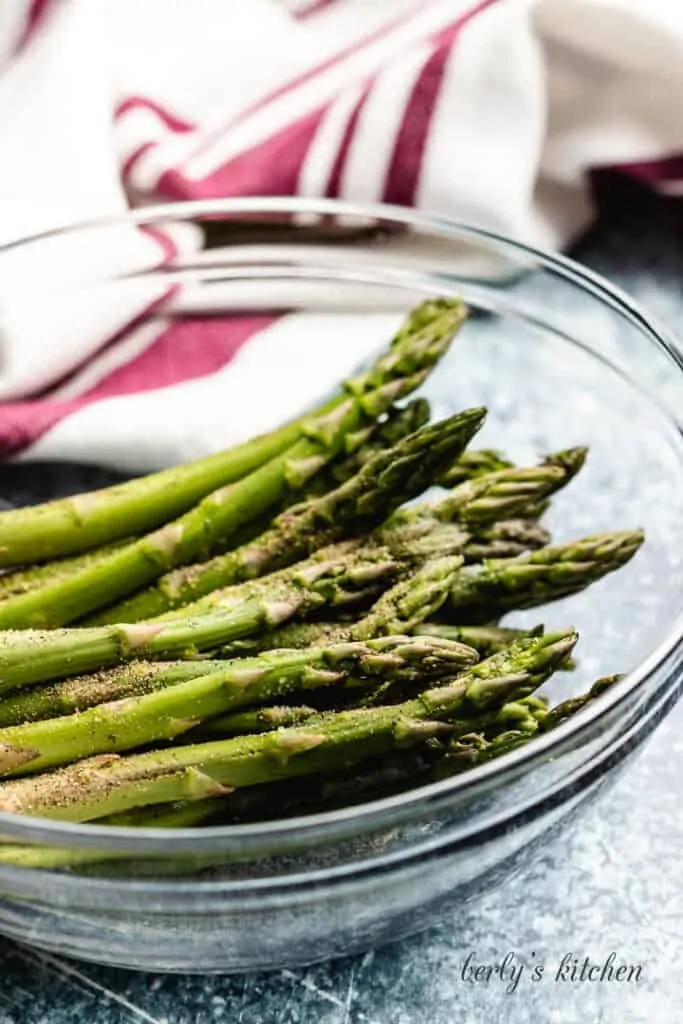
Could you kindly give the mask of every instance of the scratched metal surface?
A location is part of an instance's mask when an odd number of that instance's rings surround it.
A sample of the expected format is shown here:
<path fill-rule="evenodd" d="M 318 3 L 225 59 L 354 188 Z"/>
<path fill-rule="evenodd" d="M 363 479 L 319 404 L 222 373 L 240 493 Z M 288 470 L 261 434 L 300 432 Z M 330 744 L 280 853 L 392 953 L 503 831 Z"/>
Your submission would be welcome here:
<path fill-rule="evenodd" d="M 679 706 L 610 795 L 586 815 L 575 832 L 556 841 L 537 863 L 475 907 L 464 909 L 438 930 L 364 956 L 307 969 L 227 978 L 137 974 L 80 964 L 17 947 L 0 939 L 0 1024 L 380 1024 L 491 1024 L 500 1020 L 515 1024 L 666 1024 L 676 1019 L 674 1008 L 683 1004 L 683 977 L 678 967 L 683 947 L 683 816 L 679 797 L 683 767 L 683 705 Z M 577 256 L 626 287 L 676 329 L 683 311 L 683 233 L 667 211 L 643 195 L 624 190 L 617 193 L 604 208 L 600 226 L 577 248 Z M 639 983 L 556 981 L 553 975 L 567 952 L 599 962 L 614 951 L 620 960 L 642 967 Z M 513 993 L 499 980 L 475 983 L 463 980 L 461 966 L 470 951 L 479 963 L 497 964 L 508 952 L 546 966 L 543 978 L 536 984 L 525 971 Z M 14 495 L 37 481 L 24 470 L 12 472 Z M 60 482 L 68 489 L 74 481 L 63 475 Z M 51 489 L 56 481 L 41 481 L 41 485 Z M 83 483 L 96 485 L 92 476 Z"/>

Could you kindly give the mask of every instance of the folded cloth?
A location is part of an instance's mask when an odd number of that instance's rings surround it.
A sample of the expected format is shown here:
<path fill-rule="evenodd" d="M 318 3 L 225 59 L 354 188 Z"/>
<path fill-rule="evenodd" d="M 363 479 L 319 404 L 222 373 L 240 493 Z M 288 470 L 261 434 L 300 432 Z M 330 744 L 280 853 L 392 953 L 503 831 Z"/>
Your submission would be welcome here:
<path fill-rule="evenodd" d="M 474 222 L 544 247 L 562 247 L 591 222 L 590 171 L 618 169 L 673 197 L 683 193 L 683 124 L 677 99 L 683 85 L 683 5 L 672 0 L 328 0 L 255 0 L 232 4 L 207 0 L 1 0 L 0 22 L 0 244 L 85 218 L 115 215 L 160 201 L 275 194 L 395 203 Z M 169 314 L 169 290 L 148 276 L 111 286 L 111 276 L 164 266 L 202 246 L 199 234 L 175 224 L 145 230 L 128 224 L 79 237 L 58 235 L 39 245 L 0 247 L 0 454 L 17 459 L 87 459 L 139 472 L 205 453 L 298 413 L 386 339 L 397 319 L 391 311 L 332 318 L 316 312 L 215 318 Z M 74 281 L 83 285 L 77 308 L 69 297 Z"/>

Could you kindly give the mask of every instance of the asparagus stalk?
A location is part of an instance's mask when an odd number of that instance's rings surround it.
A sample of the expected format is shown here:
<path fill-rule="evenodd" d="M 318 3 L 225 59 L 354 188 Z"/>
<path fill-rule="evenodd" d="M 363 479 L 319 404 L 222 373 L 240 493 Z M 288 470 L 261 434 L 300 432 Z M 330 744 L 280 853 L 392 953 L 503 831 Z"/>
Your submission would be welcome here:
<path fill-rule="evenodd" d="M 92 623 L 134 622 L 155 617 L 175 608 L 180 608 L 220 588 L 265 575 L 293 562 L 338 539 L 361 533 L 376 526 L 404 501 L 416 496 L 428 486 L 436 470 L 462 450 L 484 421 L 485 409 L 473 409 L 426 427 L 400 440 L 393 448 L 379 450 L 357 474 L 333 490 L 287 509 L 276 518 L 271 528 L 251 542 L 207 562 L 183 567 L 162 576 L 154 586 L 108 608 L 91 619 Z"/>
<path fill-rule="evenodd" d="M 551 534 L 534 519 L 522 519 L 518 518 L 500 521 L 483 530 L 476 532 L 462 549 L 466 562 L 478 562 L 493 558 L 510 558 L 548 545 L 551 540 Z"/>
<path fill-rule="evenodd" d="M 427 563 L 459 551 L 463 543 L 463 533 L 451 524 L 441 524 L 436 521 L 423 520 L 391 531 L 374 533 L 365 538 L 348 539 L 318 550 L 309 560 L 315 561 L 322 557 L 326 559 L 339 559 L 353 555 L 357 558 L 367 558 L 371 560 L 387 557 L 397 564 L 397 572 L 404 575 Z M 273 577 L 278 578 L 286 569 L 269 575 L 246 581 L 213 591 L 191 603 L 167 612 L 148 621 L 157 622 L 167 622 L 210 612 L 216 607 L 259 595 L 268 593 Z M 376 586 L 374 594 L 368 594 L 376 599 L 383 588 Z"/>
<path fill-rule="evenodd" d="M 222 797 L 137 808 L 96 820 L 96 824 L 124 827 L 173 829 L 194 827 L 213 820 L 219 823 L 243 823 L 325 811 L 386 797 L 410 785 L 415 787 L 452 776 L 509 751 L 529 741 L 534 734 L 529 730 L 511 730 L 489 740 L 476 733 L 465 735 L 445 748 L 437 741 L 431 746 L 429 741 L 421 747 L 362 762 L 357 772 L 350 776 L 347 771 L 293 779 L 287 779 L 238 790 Z M 130 856 L 114 851 L 89 848 L 78 849 L 2 844 L 0 848 L 0 862 L 28 869 L 56 870 L 76 868 L 120 860 L 130 863 Z M 183 858 L 177 862 L 175 873 L 183 874 L 209 864 Z"/>
<path fill-rule="evenodd" d="M 232 658 L 280 649 L 297 649 L 350 640 L 353 623 L 348 622 L 316 619 L 312 621 L 294 621 L 270 631 L 264 632 L 232 642 L 220 650 L 221 657 Z"/>
<path fill-rule="evenodd" d="M 504 706 L 500 711 L 454 722 L 452 733 L 444 739 L 432 739 L 413 749 L 394 751 L 379 757 L 366 759 L 359 764 L 356 771 L 331 772 L 305 778 L 288 779 L 233 791 L 222 800 L 212 801 L 216 823 L 254 821 L 330 810 L 386 797 L 409 786 L 414 788 L 460 772 L 470 763 L 477 764 L 476 752 L 483 750 L 482 762 L 517 745 L 511 745 L 512 732 L 521 744 L 523 736 L 530 740 L 538 731 L 539 725 L 533 705 L 526 706 L 528 699 Z M 498 732 L 488 737 L 480 730 L 497 716 Z M 491 742 L 501 735 L 506 738 L 492 747 Z M 146 809 L 140 809 L 130 814 L 143 815 Z M 543 708 L 545 702 L 533 697 Z"/>
<path fill-rule="evenodd" d="M 536 522 L 527 520 L 504 520 L 485 530 L 472 534 L 458 523 L 446 523 L 426 517 L 416 519 L 405 524 L 397 523 L 380 528 L 371 535 L 370 540 L 386 547 L 399 558 L 415 559 L 461 553 L 466 563 L 477 562 L 492 558 L 510 558 L 547 545 L 550 539 L 549 533 Z"/>
<path fill-rule="evenodd" d="M 140 660 L 141 655 L 135 660 L 118 667 L 72 678 L 61 679 L 23 691 L 8 693 L 0 703 L 0 727 L 16 725 L 70 714 L 104 703 L 155 691 L 224 667 L 224 661 L 185 661 L 171 665 Z M 414 576 L 390 593 L 378 612 L 368 624 L 361 619 L 356 628 L 365 636 L 373 636 L 373 629 L 384 635 L 402 633 L 435 610 L 438 603 L 446 599 L 454 573 L 462 562 L 458 559 L 421 567 Z M 224 651 L 228 658 L 275 648 L 301 647 L 359 638 L 354 627 L 338 623 L 302 623 L 293 626 L 290 633 L 287 626 L 230 644 Z M 233 587 L 213 595 L 192 607 L 163 617 L 159 623 L 182 622 L 196 615 L 205 615 L 258 600 L 267 600 L 276 581 L 290 577 L 286 571 L 251 584 Z M 413 559 L 419 560 L 424 554 L 419 545 L 411 550 L 404 537 L 396 552 L 389 552 L 386 579 L 390 579 L 389 564 L 398 568 Z M 352 552 L 356 560 L 363 558 L 364 549 L 339 546 L 323 551 L 329 558 L 338 555 L 340 559 Z M 342 589 L 338 600 L 333 593 L 327 595 L 330 605 L 345 604 L 349 595 Z M 383 555 L 384 549 L 369 548 L 367 553 L 371 566 Z M 2 686 L 2 655 L 0 647 L 0 686 Z M 386 581 L 383 570 L 378 576 L 378 584 Z M 367 579 L 368 587 L 372 587 L 373 579 Z"/>
<path fill-rule="evenodd" d="M 304 490 L 305 497 L 315 497 L 334 489 L 358 473 L 371 458 L 384 449 L 396 445 L 399 441 L 428 424 L 430 417 L 430 404 L 425 398 L 417 398 L 408 403 L 405 407 L 396 407 L 389 410 L 385 421 L 370 425 L 353 435 L 350 440 L 349 451 L 313 477 Z"/>
<path fill-rule="evenodd" d="M 586 447 L 575 447 L 547 457 L 536 467 L 512 467 L 468 481 L 453 489 L 436 507 L 436 517 L 450 521 L 455 519 L 469 526 L 479 527 L 500 520 L 524 515 L 528 506 L 545 500 L 569 483 L 583 467 L 587 454 Z"/>
<path fill-rule="evenodd" d="M 185 464 L 94 491 L 33 506 L 0 512 L 0 566 L 9 567 L 34 563 L 77 554 L 148 531 L 183 513 L 212 491 L 241 479 L 286 450 L 299 438 L 308 420 L 306 416 L 230 449 Z"/>
<path fill-rule="evenodd" d="M 435 502 L 427 502 L 398 511 L 388 522 L 392 525 L 421 517 L 432 517 L 444 522 L 458 522 L 471 529 L 478 529 L 499 520 L 527 515 L 529 506 L 533 507 L 566 485 L 582 469 L 587 453 L 587 448 L 576 447 L 548 457 L 538 466 L 507 468 L 466 481 L 455 488 L 446 496 Z"/>
<path fill-rule="evenodd" d="M 458 556 L 448 556 L 428 562 L 407 578 L 399 581 L 383 593 L 367 614 L 350 629 L 352 639 L 359 640 L 394 632 L 410 632 L 436 612 L 446 600 L 462 565 L 462 558 Z"/>
<path fill-rule="evenodd" d="M 514 468 L 514 463 L 509 460 L 499 451 L 490 449 L 475 451 L 465 451 L 438 479 L 438 483 L 442 486 L 449 489 L 466 482 L 497 471 Z"/>
<path fill-rule="evenodd" d="M 87 567 L 71 576 L 0 604 L 0 628 L 48 627 L 69 623 L 152 582 L 173 567 L 208 556 L 219 541 L 224 542 L 246 522 L 280 501 L 291 488 L 298 489 L 343 448 L 345 437 L 385 412 L 397 399 L 417 388 L 443 353 L 464 318 L 461 303 L 431 303 L 426 312 L 416 314 L 397 337 L 389 350 L 361 375 L 345 383 L 345 395 L 334 403 L 331 411 L 308 419 L 300 440 L 244 478 L 205 497 L 191 511 L 149 535 L 126 545 L 92 566 Z M 426 319 L 428 325 L 415 329 L 414 320 L 422 325 Z"/>
<path fill-rule="evenodd" d="M 602 577 L 626 564 L 638 550 L 644 538 L 641 530 L 598 534 L 561 545 L 550 546 L 514 559 L 489 562 L 480 567 L 467 567 L 460 572 L 451 591 L 448 610 L 457 610 L 459 618 L 490 620 L 509 610 L 534 607 L 579 592 Z"/>
<path fill-rule="evenodd" d="M 489 624 L 481 625 L 450 625 L 439 622 L 426 622 L 413 629 L 415 635 L 436 636 L 464 643 L 472 647 L 482 656 L 486 657 L 501 650 L 516 639 L 526 636 L 538 636 L 543 634 L 544 628 L 541 624 L 530 629 L 517 629 Z M 562 671 L 572 671 L 577 667 L 574 659 L 569 658 L 561 667 Z M 285 625 L 282 629 L 283 634 L 291 630 L 295 636 L 296 622 L 289 627 Z M 301 623 L 302 628 L 309 624 Z M 275 635 L 281 634 L 278 629 Z"/>
<path fill-rule="evenodd" d="M 446 582 L 439 567 L 432 579 L 434 561 L 442 557 L 456 557 L 454 553 L 461 549 L 466 554 L 470 550 L 469 535 L 450 525 L 427 520 L 416 520 L 406 524 L 380 530 L 373 536 L 397 558 L 408 564 L 428 560 L 427 570 L 420 568 L 417 588 L 412 579 L 399 583 L 383 599 L 379 607 L 382 624 L 371 618 L 354 624 L 326 621 L 304 622 L 292 621 L 270 633 L 258 634 L 236 642 L 224 653 L 229 656 L 284 647 L 296 648 L 343 639 L 357 639 L 375 632 L 424 632 L 421 623 L 425 623 L 424 633 L 454 638 L 453 630 L 471 627 L 454 627 L 439 623 L 426 624 L 425 620 L 437 610 L 436 604 L 442 597 L 441 584 Z M 475 627 L 472 634 L 488 653 L 493 653 L 494 636 L 498 650 L 517 635 L 529 635 L 528 631 Z M 386 611 L 391 601 L 402 600 L 407 591 L 409 606 L 415 610 L 412 618 L 400 613 Z M 424 600 L 424 592 L 418 585 L 424 571 L 429 575 L 431 587 L 436 580 L 437 588 L 428 601 Z M 207 610 L 211 603 L 211 597 L 193 607 L 197 610 Z M 459 570 L 459 562 L 450 562 L 450 570 Z"/>
<path fill-rule="evenodd" d="M 437 533 L 432 522 L 425 519 L 411 523 L 412 535 L 417 545 L 418 539 L 423 538 L 423 553 L 429 550 L 429 537 L 433 539 L 432 553 L 438 554 L 461 546 L 466 562 L 482 561 L 488 558 L 513 557 L 529 549 L 533 549 L 549 544 L 550 534 L 534 520 L 524 519 L 504 520 L 472 535 L 462 532 L 458 535 L 454 529 L 450 536 L 445 531 Z M 120 542 L 79 555 L 8 573 L 0 577 L 0 601 L 35 590 L 49 582 L 69 577 L 86 566 L 98 564 L 103 558 L 125 542 Z M 135 611 L 136 603 L 143 595 L 146 601 L 156 592 L 156 588 L 164 589 L 173 578 L 184 579 L 191 575 L 192 566 L 167 573 L 156 586 L 115 606 L 121 612 L 116 617 L 109 607 L 87 618 L 84 624 L 102 624 L 119 620 L 138 621 L 139 617 Z M 403 535 L 400 526 L 386 533 L 388 545 L 397 547 Z M 271 527 L 271 520 L 262 521 L 260 528 L 250 530 L 250 541 Z M 246 543 L 239 548 L 245 560 L 249 550 L 257 548 L 256 544 Z M 207 570 L 214 564 L 212 560 L 204 564 Z M 5 724 L 0 707 L 0 725 Z M 219 565 L 223 562 L 220 556 L 214 561 Z M 327 486 L 316 493 L 325 493 Z M 162 611 L 161 600 L 156 608 Z M 367 464 L 370 456 L 362 460 Z"/>
<path fill-rule="evenodd" d="M 434 738 L 413 749 L 398 751 L 362 761 L 351 775 L 346 771 L 263 784 L 259 786 L 236 790 L 221 801 L 213 801 L 215 821 L 235 823 L 325 811 L 387 797 L 408 787 L 415 788 L 453 775 L 515 748 L 533 738 L 539 728 L 536 718 L 519 703 L 510 706 L 509 726 L 489 737 L 473 730 L 480 726 L 480 718 L 456 722 L 452 734 L 444 738 Z"/>
<path fill-rule="evenodd" d="M 130 812 L 110 816 L 97 821 L 98 825 L 107 825 L 113 827 L 169 829 L 190 828 L 204 824 L 224 808 L 225 798 L 216 797 L 190 802 L 181 802 L 137 809 Z M 10 864 L 29 869 L 47 870 L 72 869 L 105 862 L 123 860 L 130 864 L 131 858 L 129 854 L 122 855 L 118 850 L 106 850 L 89 847 L 84 848 L 52 847 L 0 843 L 0 864 Z"/>
<path fill-rule="evenodd" d="M 128 697 L 135 697 L 219 670 L 225 666 L 226 660 L 211 660 L 206 659 L 170 662 L 137 660 L 111 668 L 6 693 L 0 702 L 0 728 L 69 715 L 105 703 Z"/>
<path fill-rule="evenodd" d="M 380 678 L 402 683 L 454 674 L 477 661 L 476 652 L 466 646 L 436 639 L 390 637 L 358 643 L 345 643 L 298 651 L 276 651 L 258 658 L 229 661 L 223 669 L 138 697 L 127 698 L 97 706 L 83 712 L 51 720 L 24 724 L 0 730 L 0 776 L 13 777 L 71 762 L 96 754 L 123 751 L 176 737 L 198 726 L 201 722 L 234 709 L 283 698 L 300 691 L 354 685 L 356 680 Z"/>
<path fill-rule="evenodd" d="M 182 514 L 207 495 L 252 474 L 259 468 L 283 455 L 303 436 L 322 436 L 316 420 L 324 420 L 323 434 L 327 431 L 330 415 L 341 410 L 352 396 L 358 398 L 390 382 L 419 375 L 438 360 L 465 319 L 466 309 L 458 299 L 440 299 L 427 301 L 411 313 L 385 353 L 367 370 L 345 384 L 341 395 L 322 406 L 313 417 L 307 415 L 276 430 L 231 449 L 188 464 L 88 494 L 51 502 L 28 509 L 11 510 L 0 514 L 0 566 L 14 566 L 81 552 L 118 539 L 145 532 Z"/>
<path fill-rule="evenodd" d="M 461 556 L 428 557 L 412 572 L 387 589 L 363 617 L 355 622 L 318 620 L 311 622 L 296 622 L 238 640 L 224 647 L 222 653 L 229 657 L 281 648 L 300 648 L 313 645 L 363 639 L 377 636 L 418 631 L 419 624 L 437 611 L 447 599 L 452 584 L 463 563 Z M 410 562 L 403 550 L 403 563 Z"/>
<path fill-rule="evenodd" d="M 348 635 L 354 639 L 380 635 L 385 631 L 391 632 L 398 631 L 420 635 L 423 623 L 440 608 L 447 598 L 450 580 L 456 579 L 462 559 L 451 557 L 429 562 L 410 577 L 397 583 L 378 599 L 366 616 L 349 629 Z M 387 678 L 380 685 L 361 697 L 360 704 L 395 703 L 404 699 L 409 692 L 405 685 L 406 681 Z"/>
<path fill-rule="evenodd" d="M 0 601 L 28 593 L 58 579 L 63 579 L 88 566 L 95 564 L 125 544 L 125 539 L 73 556 L 58 559 L 39 565 L 32 565 L 27 568 L 8 571 L 0 575 Z"/>
<path fill-rule="evenodd" d="M 346 770 L 307 777 L 281 780 L 234 791 L 226 795 L 189 802 L 144 806 L 95 820 L 94 824 L 135 828 L 186 828 L 207 823 L 235 824 L 325 811 L 385 797 L 410 785 L 417 786 L 434 781 L 446 774 L 439 771 L 439 764 L 448 754 L 438 741 L 428 742 L 419 747 L 365 760 L 351 776 Z M 131 866 L 131 856 L 96 848 L 76 849 L 7 844 L 0 846 L 0 862 L 28 869 L 57 870 L 72 870 L 119 861 L 125 862 L 128 871 Z M 177 874 L 185 874 L 210 865 L 211 859 L 180 858 L 171 865 L 164 861 L 163 870 Z M 462 753 L 468 738 L 460 743 L 460 759 L 454 759 L 449 774 L 462 770 L 464 760 Z M 474 742 L 482 744 L 478 735 Z"/>
<path fill-rule="evenodd" d="M 538 626 L 528 630 L 496 626 L 462 626 L 428 622 L 424 622 L 415 627 L 415 634 L 424 636 L 439 637 L 466 644 L 476 650 L 481 656 L 486 657 L 503 650 L 515 641 L 527 637 L 543 635 L 543 626 Z"/>
<path fill-rule="evenodd" d="M 430 413 L 428 400 L 421 398 L 413 399 L 405 408 L 397 407 L 389 410 L 387 421 L 377 424 L 373 423 L 344 439 L 348 453 L 314 476 L 308 483 L 304 491 L 307 496 L 321 495 L 335 488 L 358 472 L 376 453 L 418 430 L 428 422 Z M 83 568 L 100 562 L 103 558 L 124 544 L 124 539 L 73 556 L 57 559 L 46 563 L 0 574 L 0 601 L 32 591 L 46 583 L 72 575 Z M 268 512 L 238 531 L 239 536 L 246 534 L 245 540 L 251 540 L 271 527 L 272 517 Z"/>
<path fill-rule="evenodd" d="M 145 806 L 96 820 L 94 824 L 140 828 L 186 828 L 210 822 L 235 824 L 325 811 L 386 797 L 410 785 L 414 787 L 436 781 L 476 765 L 478 752 L 483 751 L 481 760 L 514 747 L 532 736 L 527 730 L 503 733 L 503 742 L 487 743 L 478 734 L 471 734 L 446 747 L 438 741 L 428 741 L 419 747 L 364 760 L 353 774 L 337 771 L 314 776 L 276 781 L 234 791 L 222 797 L 207 798 L 199 801 Z M 121 860 L 130 865 L 130 856 L 115 852 L 90 848 L 75 849 L 4 844 L 0 846 L 0 862 L 22 867 L 43 870 L 74 869 Z M 185 858 L 177 861 L 174 873 L 182 874 L 210 864 Z"/>
<path fill-rule="evenodd" d="M 155 532 L 121 548 L 75 573 L 0 604 L 0 628 L 56 627 L 82 617 L 91 611 L 150 582 L 172 566 L 203 555 L 218 538 L 227 536 L 250 516 L 279 499 L 289 486 L 301 484 L 321 466 L 348 429 L 357 425 L 357 420 L 365 415 L 362 406 L 352 397 L 326 418 L 332 447 L 326 450 L 318 441 L 300 440 L 282 455 L 237 483 L 210 495 L 179 519 Z M 374 392 L 369 396 L 374 403 L 386 388 Z M 390 384 L 387 390 L 394 391 L 396 385 Z M 323 421 L 318 419 L 318 427 L 323 428 Z M 379 404 L 387 400 L 386 393 Z"/>
<path fill-rule="evenodd" d="M 101 755 L 51 772 L 0 784 L 0 812 L 39 815 L 60 820 L 85 821 L 146 805 L 219 796 L 229 790 L 294 776 L 316 774 L 359 763 L 365 758 L 419 743 L 449 732 L 447 720 L 460 717 L 469 710 L 481 709 L 532 693 L 570 653 L 577 639 L 575 632 L 568 630 L 518 642 L 506 651 L 471 667 L 449 684 L 424 691 L 417 697 L 398 705 L 333 713 L 316 723 L 253 736 L 243 736 L 201 744 L 176 747 L 125 756 Z"/>
<path fill-rule="evenodd" d="M 535 733 L 524 730 L 509 730 L 490 739 L 476 733 L 471 733 L 462 737 L 450 745 L 446 756 L 439 760 L 431 772 L 431 781 L 439 781 L 511 752 L 521 746 L 527 745 Z"/>
<path fill-rule="evenodd" d="M 223 822 L 244 822 L 326 810 L 388 796 L 408 785 L 417 786 L 448 777 L 507 752 L 531 740 L 539 729 L 546 731 L 574 716 L 623 677 L 617 675 L 599 679 L 584 695 L 562 702 L 548 712 L 540 697 L 532 696 L 471 719 L 454 723 L 453 733 L 446 745 L 439 741 L 430 741 L 415 749 L 362 761 L 357 772 L 349 776 L 348 771 L 276 782 L 239 790 L 226 796 L 194 802 L 145 807 L 100 819 L 97 823 L 133 827 L 181 828 L 201 824 L 213 818 Z M 103 851 L 58 849 L 16 845 L 1 845 L 0 861 L 28 868 L 71 868 L 120 856 Z M 484 734 L 496 726 L 506 728 L 489 736 Z M 220 718 L 206 724 L 219 726 Z"/>
<path fill-rule="evenodd" d="M 474 717 L 453 722 L 453 731 L 445 744 L 441 740 L 433 739 L 418 747 L 363 760 L 351 776 L 346 770 L 306 778 L 286 779 L 237 790 L 223 797 L 138 808 L 97 820 L 97 824 L 131 827 L 184 828 L 202 824 L 212 819 L 220 823 L 238 823 L 324 811 L 386 797 L 409 786 L 415 787 L 447 778 L 516 748 L 532 739 L 539 729 L 546 730 L 573 716 L 621 677 L 613 676 L 597 681 L 586 694 L 566 701 L 554 708 L 555 718 L 547 712 L 547 702 L 540 697 L 531 696 Z M 4 844 L 0 848 L 0 863 L 8 863 L 27 868 L 57 869 L 72 868 L 119 858 L 119 854 L 96 850 L 74 850 Z M 240 712 L 208 723 L 203 727 L 218 734 L 224 720 L 229 733 L 232 719 L 239 730 Z M 297 709 L 282 708 L 284 715 Z M 308 719 L 312 720 L 315 713 L 309 708 Z M 256 712 L 242 712 L 252 717 Z"/>
<path fill-rule="evenodd" d="M 370 423 L 366 426 L 345 436 L 342 451 L 339 455 L 306 482 L 298 495 L 288 495 L 276 506 L 252 519 L 233 534 L 225 544 L 217 542 L 216 553 L 222 553 L 248 543 L 270 528 L 274 517 L 294 502 L 290 499 L 303 500 L 324 494 L 334 489 L 358 472 L 373 455 L 426 425 L 431 414 L 427 399 L 416 398 L 403 407 L 394 406 L 388 411 L 386 420 Z"/>
<path fill-rule="evenodd" d="M 99 672 L 60 680 L 43 686 L 36 686 L 10 693 L 0 703 L 0 728 L 59 718 L 129 697 L 138 697 L 225 669 L 230 659 L 167 662 L 134 661 L 128 664 Z M 224 716 L 226 722 L 235 720 L 235 732 L 262 731 L 255 723 L 259 720 L 256 716 L 267 711 L 263 721 L 272 721 L 273 727 L 296 723 L 285 721 L 285 705 L 278 708 L 265 708 L 252 712 L 237 712 Z M 227 723 L 224 731 L 222 727 L 210 731 L 227 736 Z M 204 728 L 209 729 L 211 723 L 205 723 Z M 298 715 L 296 721 L 304 720 Z"/>
<path fill-rule="evenodd" d="M 459 735 L 456 727 L 449 740 L 446 756 L 438 760 L 431 772 L 434 778 L 443 778 L 453 773 L 485 762 L 508 752 L 528 742 L 539 730 L 549 731 L 578 714 L 585 707 L 600 696 L 624 676 L 614 675 L 598 679 L 586 693 L 560 703 L 548 711 L 544 700 L 534 695 L 472 720 L 473 732 Z M 505 725 L 512 726 L 504 732 L 499 730 Z M 459 723 L 460 729 L 467 723 Z"/>
<path fill-rule="evenodd" d="M 202 723 L 191 734 L 192 740 L 208 739 L 273 731 L 277 729 L 299 725 L 320 714 L 319 709 L 306 705 L 272 705 L 240 711 L 236 711 L 210 719 Z"/>
<path fill-rule="evenodd" d="M 546 715 L 538 716 L 544 732 L 556 727 L 575 715 L 599 697 L 623 678 L 622 673 L 599 678 L 586 693 L 566 700 L 550 709 Z"/>
<path fill-rule="evenodd" d="M 41 631 L 28 630 L 0 632 L 0 691 L 93 671 L 140 658 L 161 659 L 176 657 L 194 658 L 200 651 L 214 648 L 260 630 L 272 628 L 292 616 L 331 605 L 342 606 L 356 602 L 394 579 L 401 567 L 378 550 L 373 557 L 348 555 L 337 559 L 312 559 L 273 576 L 259 593 L 237 600 L 215 601 L 213 611 L 190 618 L 161 622 Z"/>
<path fill-rule="evenodd" d="M 284 627 L 271 632 L 266 631 L 230 645 L 222 652 L 229 656 L 283 648 L 302 648 L 312 645 L 367 639 L 373 637 L 417 631 L 418 625 L 437 611 L 447 599 L 453 583 L 463 563 L 461 556 L 445 556 L 429 560 L 412 573 L 387 589 L 362 618 L 353 623 L 319 621 L 308 623 L 293 623 L 291 630 Z"/>
<path fill-rule="evenodd" d="M 471 719 L 456 722 L 448 742 L 433 740 L 417 748 L 361 762 L 359 770 L 350 776 L 347 771 L 264 784 L 236 791 L 226 796 L 196 802 L 144 807 L 98 820 L 98 824 L 167 828 L 189 827 L 213 819 L 222 822 L 244 822 L 326 810 L 388 796 L 410 785 L 414 787 L 449 777 L 525 744 L 541 729 L 545 732 L 572 717 L 618 681 L 622 676 L 610 676 L 597 681 L 587 693 L 563 702 L 548 712 L 544 701 L 534 695 Z M 90 850 L 77 851 L 3 844 L 0 848 L 0 861 L 28 868 L 69 868 L 115 858 L 115 854 Z M 487 736 L 486 732 L 496 727 L 505 729 Z"/>

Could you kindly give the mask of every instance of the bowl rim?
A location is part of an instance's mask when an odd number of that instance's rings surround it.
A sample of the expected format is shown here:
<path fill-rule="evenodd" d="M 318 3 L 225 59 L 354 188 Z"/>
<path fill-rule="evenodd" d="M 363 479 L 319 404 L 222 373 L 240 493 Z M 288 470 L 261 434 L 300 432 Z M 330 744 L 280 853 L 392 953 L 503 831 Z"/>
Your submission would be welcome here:
<path fill-rule="evenodd" d="M 658 645 L 616 684 L 585 708 L 578 717 L 493 761 L 456 776 L 380 799 L 332 811 L 256 823 L 175 829 L 136 828 L 79 823 L 0 812 L 0 826 L 5 841 L 26 842 L 56 847 L 93 848 L 137 855 L 170 855 L 255 848 L 261 839 L 267 846 L 274 842 L 302 844 L 308 835 L 323 834 L 327 840 L 342 838 L 390 819 L 394 825 L 442 798 L 484 791 L 495 777 L 504 778 L 528 769 L 551 752 L 559 754 L 612 714 L 683 645 L 683 610 Z M 600 275 L 563 254 L 552 253 L 489 228 L 428 211 L 424 212 L 394 205 L 283 196 L 252 196 L 165 203 L 98 218 L 84 219 L 34 233 L 0 245 L 0 253 L 53 238 L 99 228 L 207 218 L 215 215 L 300 214 L 355 218 L 422 230 L 437 236 L 490 243 L 500 250 L 531 258 L 535 264 L 592 294 L 634 325 L 678 369 L 683 382 L 683 356 L 671 331 L 648 313 L 624 291 Z M 657 409 L 679 436 L 681 429 L 671 411 L 655 400 Z M 273 887 L 286 885 L 288 876 L 277 875 L 269 879 Z M 145 879 L 146 887 L 165 884 Z M 640 387 L 627 375 L 632 385 L 642 394 Z"/>

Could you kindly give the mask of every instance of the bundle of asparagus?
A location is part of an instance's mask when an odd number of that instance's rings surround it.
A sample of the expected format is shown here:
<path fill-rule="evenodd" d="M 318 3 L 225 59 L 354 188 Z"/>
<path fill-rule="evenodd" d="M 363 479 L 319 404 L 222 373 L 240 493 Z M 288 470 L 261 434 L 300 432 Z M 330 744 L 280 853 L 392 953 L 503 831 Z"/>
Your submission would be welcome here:
<path fill-rule="evenodd" d="M 424 381 L 466 319 L 458 299 L 426 301 L 412 312 L 383 355 L 318 410 L 265 436 L 206 459 L 98 492 L 0 514 L 0 811 L 114 825 L 171 827 L 272 818 L 366 800 L 461 772 L 514 749 L 573 716 L 617 680 L 612 677 L 553 709 L 537 690 L 554 671 L 569 667 L 576 631 L 521 630 L 499 624 L 502 614 L 572 595 L 628 562 L 643 541 L 641 531 L 620 531 L 556 544 L 539 520 L 552 497 L 580 471 L 587 453 L 578 447 L 547 456 L 537 466 L 519 467 L 498 451 L 468 449 L 486 414 L 477 407 L 432 424 L 424 398 L 397 405 Z M 28 866 L 75 866 L 95 856 L 4 845 L 0 859 Z M 420 497 L 433 485 L 442 488 L 435 500 Z"/>

